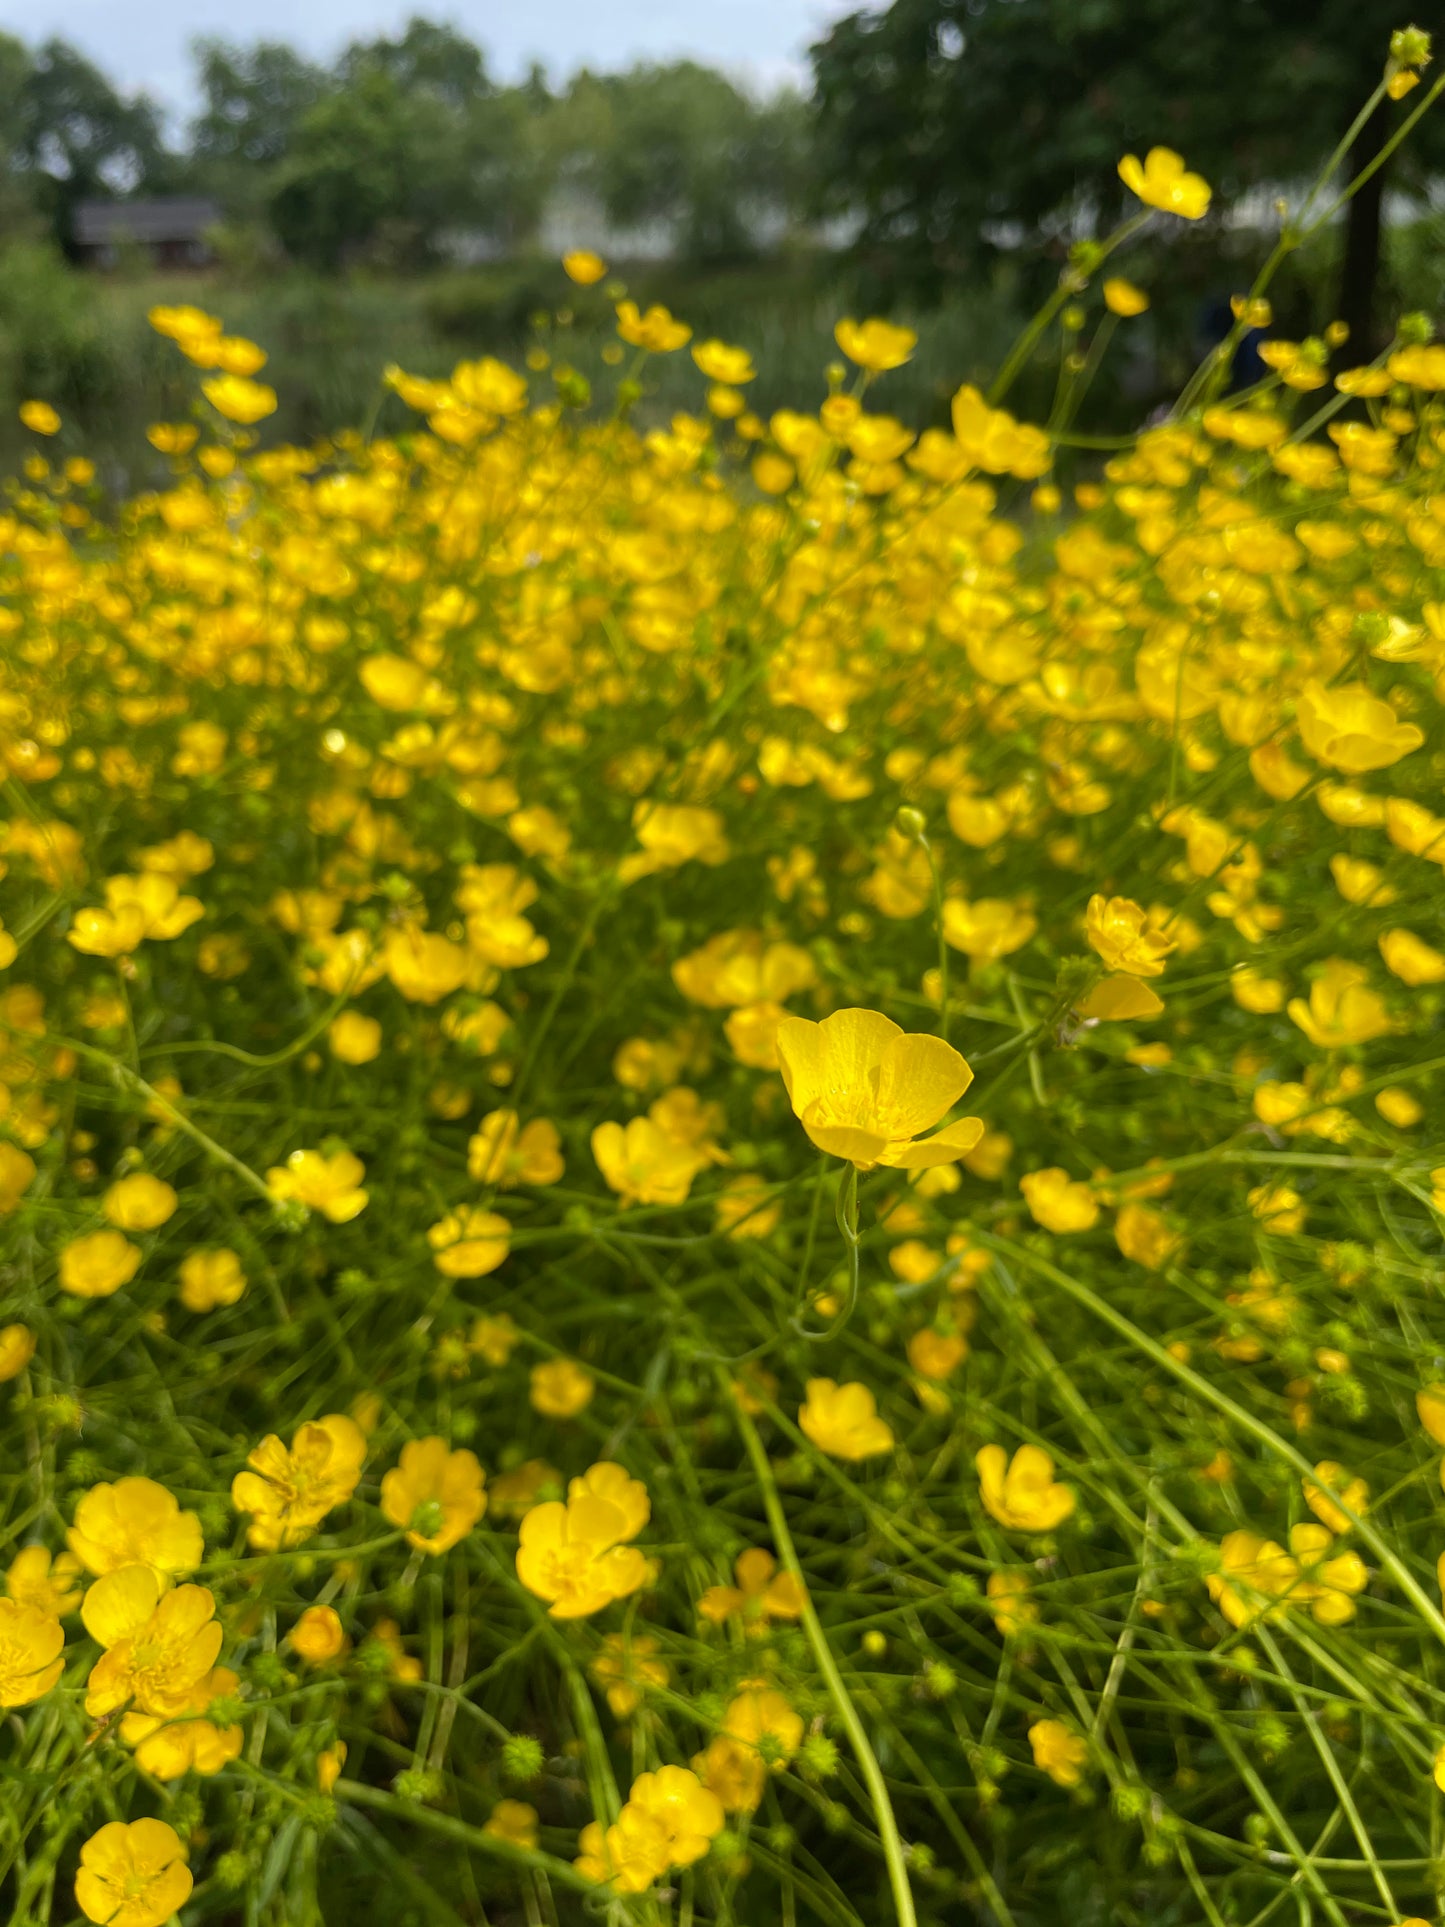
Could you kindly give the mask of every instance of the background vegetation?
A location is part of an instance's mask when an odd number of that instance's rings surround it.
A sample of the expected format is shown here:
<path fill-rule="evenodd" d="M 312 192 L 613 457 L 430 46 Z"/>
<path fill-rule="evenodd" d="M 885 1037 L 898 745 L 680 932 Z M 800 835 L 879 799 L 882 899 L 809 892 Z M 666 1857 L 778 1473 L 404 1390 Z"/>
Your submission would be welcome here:
<path fill-rule="evenodd" d="M 417 18 L 393 35 L 352 42 L 328 68 L 279 43 L 197 43 L 195 113 L 173 130 L 159 102 L 124 95 L 72 45 L 0 40 L 0 437 L 24 395 L 42 395 L 82 422 L 98 453 L 133 463 L 140 429 L 168 404 L 163 365 L 142 321 L 153 302 L 199 297 L 268 341 L 285 363 L 274 433 L 309 436 L 366 416 L 376 402 L 375 371 L 389 358 L 440 374 L 463 352 L 521 352 L 533 314 L 554 305 L 548 239 L 615 240 L 613 259 L 636 294 L 685 310 L 702 330 L 747 336 L 765 370 L 759 400 L 772 407 L 814 382 L 833 317 L 851 306 L 929 322 L 926 353 L 900 376 L 896 406 L 913 420 L 939 419 L 956 382 L 985 368 L 1053 280 L 1069 241 L 1110 221 L 1118 208 L 1117 154 L 1164 139 L 1184 148 L 1231 199 L 1251 188 L 1243 220 L 1213 220 L 1175 249 L 1127 365 L 1110 370 L 1090 407 L 1098 422 L 1139 421 L 1182 380 L 1257 247 L 1270 186 L 1304 178 L 1351 126 L 1362 72 L 1397 20 L 1388 0 L 1324 7 L 1269 0 L 1209 7 L 1184 21 L 1152 0 L 1106 0 L 1086 10 L 1045 0 L 901 0 L 842 20 L 813 52 L 814 89 L 756 100 L 730 78 L 689 62 L 503 85 L 489 73 L 484 53 L 453 28 Z M 1428 196 L 1443 153 L 1429 126 L 1376 176 L 1332 241 L 1275 286 L 1280 324 L 1299 336 L 1343 313 L 1361 346 L 1379 314 L 1441 305 L 1442 227 Z M 220 207 L 215 266 L 199 275 L 157 276 L 140 254 L 105 275 L 72 272 L 78 202 L 178 193 L 204 194 Z M 1367 156 L 1383 122 L 1375 115 L 1355 134 L 1355 157 Z M 1046 409 L 1055 371 L 1044 369 L 1025 397 Z M 653 398 L 661 418 L 678 400 L 665 381 Z"/>

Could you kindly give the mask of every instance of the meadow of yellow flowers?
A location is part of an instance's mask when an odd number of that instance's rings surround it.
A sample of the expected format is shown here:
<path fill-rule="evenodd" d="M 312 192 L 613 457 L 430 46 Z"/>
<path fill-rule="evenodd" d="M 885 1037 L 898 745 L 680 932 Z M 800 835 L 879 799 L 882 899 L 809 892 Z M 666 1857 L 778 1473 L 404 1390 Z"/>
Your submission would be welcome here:
<path fill-rule="evenodd" d="M 201 372 L 194 418 L 151 428 L 168 482 L 116 504 L 47 403 L 26 404 L 35 447 L 0 513 L 0 1574 L 0 1898 L 13 1922 L 453 1923 L 707 1927 L 1307 1922 L 1421 1924 L 1445 1894 L 1444 1143 L 1437 1125 L 1445 1065 L 1445 351 L 1416 316 L 1367 364 L 1273 338 L 1261 387 L 1226 397 L 1227 343 L 1180 406 L 1065 493 L 1054 470 L 1091 341 L 1144 309 L 1147 292 L 1099 271 L 1139 222 L 1082 249 L 1018 358 L 1057 323 L 1071 349 L 1052 423 L 1033 428 L 973 388 L 919 435 L 882 405 L 914 337 L 885 320 L 843 321 L 821 408 L 754 417 L 749 352 L 632 305 L 586 254 L 524 374 L 482 358 L 441 383 L 387 371 L 408 423 L 307 448 L 263 446 L 265 353 L 198 308 L 157 309 L 152 321 Z M 1163 148 L 1120 165 L 1146 217 L 1202 217 L 1209 187 Z M 640 430 L 648 356 L 691 353 L 698 409 Z M 1399 34 L 1375 99 L 1409 93 L 1429 43 Z M 1263 281 L 1235 304 L 1241 325 L 1269 325 Z"/>

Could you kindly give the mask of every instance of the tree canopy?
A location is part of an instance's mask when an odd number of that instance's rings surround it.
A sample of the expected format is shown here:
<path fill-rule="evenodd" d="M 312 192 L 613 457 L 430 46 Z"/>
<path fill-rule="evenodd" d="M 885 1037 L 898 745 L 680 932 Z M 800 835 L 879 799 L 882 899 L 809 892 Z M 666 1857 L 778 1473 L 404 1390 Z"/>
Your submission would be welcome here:
<path fill-rule="evenodd" d="M 865 240 L 891 248 L 913 281 L 933 284 L 964 269 L 1007 221 L 1039 235 L 1111 220 L 1120 203 L 1119 156 L 1157 144 L 1178 149 L 1228 197 L 1269 182 L 1286 189 L 1313 173 L 1345 133 L 1386 58 L 1390 32 L 1403 24 L 1397 0 L 1219 0 L 1183 9 L 1170 0 L 897 0 L 885 10 L 857 11 L 840 20 L 813 51 L 824 179 L 837 184 L 836 196 L 865 218 Z M 1428 121 L 1407 152 L 1415 170 L 1441 158 L 1441 138 Z M 1378 219 L 1378 181 L 1352 205 L 1356 228 Z M 1392 107 L 1362 133 L 1357 158 L 1374 150 Z M 1361 260 L 1356 272 L 1373 274 L 1373 260 Z"/>
<path fill-rule="evenodd" d="M 191 190 L 214 197 L 228 221 L 266 230 L 290 256 L 327 269 L 364 257 L 419 262 L 458 233 L 506 250 L 534 238 L 555 189 L 583 187 L 607 219 L 625 228 L 664 224 L 684 252 L 709 258 L 747 251 L 763 232 L 786 229 L 801 213 L 808 193 L 806 103 L 795 93 L 758 100 L 724 76 L 688 60 L 599 76 L 583 71 L 555 92 L 539 69 L 512 87 L 494 81 L 480 49 L 455 27 L 416 17 L 395 34 L 356 39 L 326 68 L 279 42 L 200 39 L 194 47 L 200 103 L 180 152 L 166 148 L 158 108 L 142 95 L 127 100 L 75 49 L 56 41 L 32 52 L 17 39 L 0 35 L 0 127 L 15 129 L 0 177 L 0 234 L 29 211 L 67 241 L 73 204 L 81 198 Z"/>

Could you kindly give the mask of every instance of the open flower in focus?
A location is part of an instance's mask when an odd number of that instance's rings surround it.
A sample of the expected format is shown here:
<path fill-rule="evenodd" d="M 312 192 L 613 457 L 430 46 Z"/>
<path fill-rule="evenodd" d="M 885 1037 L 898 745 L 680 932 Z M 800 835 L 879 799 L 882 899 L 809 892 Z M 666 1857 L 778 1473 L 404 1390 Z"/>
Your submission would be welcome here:
<path fill-rule="evenodd" d="M 548 1501 L 531 1509 L 522 1520 L 516 1564 L 517 1574 L 528 1590 L 549 1603 L 550 1616 L 561 1619 L 588 1616 L 638 1590 L 647 1580 L 650 1564 L 632 1543 L 651 1514 L 646 1488 L 613 1463 L 603 1462 L 570 1484 L 567 1501 Z"/>
<path fill-rule="evenodd" d="M 236 1510 L 249 1515 L 248 1540 L 257 1550 L 272 1551 L 299 1544 L 309 1536 L 332 1509 L 348 1501 L 355 1489 L 367 1451 L 365 1435 L 351 1418 L 334 1413 L 299 1427 L 289 1450 L 277 1435 L 267 1435 L 248 1457 L 247 1466 L 232 1482 L 231 1497 Z"/>
<path fill-rule="evenodd" d="M 954 1162 L 975 1146 L 985 1131 L 982 1119 L 964 1118 L 921 1140 L 918 1134 L 939 1123 L 972 1083 L 972 1071 L 960 1054 L 939 1037 L 905 1033 L 887 1017 L 863 1008 L 835 1012 L 819 1023 L 788 1016 L 778 1026 L 778 1051 L 784 1082 L 794 1110 L 811 1141 L 822 1151 L 850 1160 L 863 1171 L 881 1165 L 910 1170 Z"/>
<path fill-rule="evenodd" d="M 103 1826 L 82 1845 L 75 1883 L 75 1900 L 86 1918 L 105 1927 L 163 1927 L 189 1898 L 193 1884 L 180 1837 L 169 1824 L 151 1817 L 130 1822 L 112 1821 Z"/>
<path fill-rule="evenodd" d="M 190 1711 L 194 1693 L 214 1665 L 222 1643 L 222 1626 L 214 1619 L 215 1600 L 208 1588 L 188 1583 L 170 1589 L 150 1567 L 130 1566 L 105 1575 L 89 1587 L 80 1610 L 86 1631 L 104 1648 L 87 1681 L 86 1711 L 97 1718 L 126 1707 L 168 1719 Z"/>
<path fill-rule="evenodd" d="M 133 1476 L 91 1487 L 77 1502 L 73 1525 L 66 1535 L 70 1551 L 92 1575 L 102 1576 L 133 1565 L 145 1565 L 167 1579 L 188 1573 L 200 1565 L 204 1554 L 202 1530 L 196 1513 L 183 1510 L 168 1489 L 145 1477 Z"/>
<path fill-rule="evenodd" d="M 587 1878 L 610 1885 L 618 1894 L 643 1893 L 672 1868 L 688 1867 L 704 1856 L 724 1826 L 725 1816 L 722 1804 L 689 1769 L 667 1766 L 637 1777 L 616 1822 L 605 1830 L 595 1821 L 582 1830 L 576 1866 Z"/>
<path fill-rule="evenodd" d="M 172 1721 L 154 1713 L 131 1711 L 124 1714 L 119 1728 L 122 1741 L 133 1748 L 139 1769 L 162 1781 L 178 1779 L 190 1771 L 207 1777 L 218 1773 L 240 1755 L 245 1735 L 240 1722 L 222 1727 L 205 1717 L 215 1701 L 232 1698 L 239 1685 L 239 1676 L 228 1668 L 216 1667 L 195 1683 L 184 1710 L 186 1716 Z"/>

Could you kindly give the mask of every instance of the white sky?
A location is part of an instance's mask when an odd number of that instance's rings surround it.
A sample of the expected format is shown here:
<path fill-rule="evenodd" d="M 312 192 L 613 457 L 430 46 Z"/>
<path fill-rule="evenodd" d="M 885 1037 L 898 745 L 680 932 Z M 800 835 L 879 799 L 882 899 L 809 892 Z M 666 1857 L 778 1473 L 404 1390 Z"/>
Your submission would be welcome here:
<path fill-rule="evenodd" d="M 185 114 L 193 104 L 188 49 L 193 37 L 211 35 L 243 41 L 265 38 L 286 40 L 314 56 L 330 57 L 350 38 L 397 31 L 411 14 L 449 20 L 483 48 L 494 77 L 520 78 L 534 57 L 558 80 L 582 65 L 608 71 L 641 59 L 698 58 L 763 87 L 806 75 L 806 47 L 829 23 L 865 0 L 522 0 L 436 0 L 247 0 L 240 6 L 233 0 L 0 0 L 0 28 L 32 44 L 55 34 L 75 44 L 126 90 L 143 87 L 173 113 Z"/>

